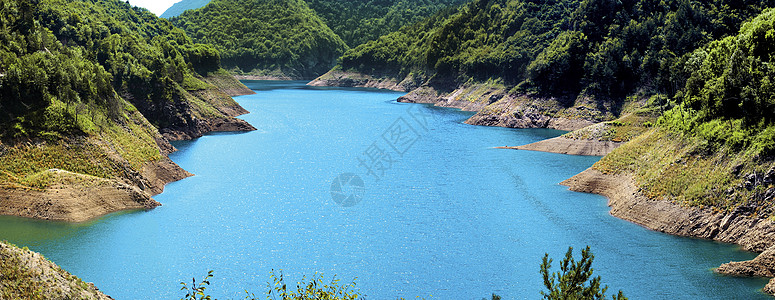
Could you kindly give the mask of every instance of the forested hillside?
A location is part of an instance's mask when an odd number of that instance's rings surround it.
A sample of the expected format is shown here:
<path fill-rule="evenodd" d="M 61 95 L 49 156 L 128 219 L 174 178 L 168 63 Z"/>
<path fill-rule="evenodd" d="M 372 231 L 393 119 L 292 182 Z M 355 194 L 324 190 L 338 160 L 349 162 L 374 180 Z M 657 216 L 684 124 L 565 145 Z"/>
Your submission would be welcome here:
<path fill-rule="evenodd" d="M 730 211 L 742 206 L 747 215 L 769 217 L 775 214 L 775 96 L 772 48 L 775 44 L 775 10 L 769 9 L 741 27 L 739 34 L 714 41 L 691 52 L 678 65 L 679 74 L 688 78 L 669 103 L 663 106 L 669 108 L 659 119 L 654 129 L 630 143 L 623 146 L 601 160 L 595 168 L 610 173 L 633 172 L 641 186 L 654 197 Z"/>
<path fill-rule="evenodd" d="M 467 0 L 360 0 L 356 1 L 338 0 L 305 0 L 309 5 L 324 21 L 324 22 L 352 48 L 368 41 L 375 40 L 379 37 L 398 30 L 402 27 L 416 23 L 444 9 L 468 2 Z"/>
<path fill-rule="evenodd" d="M 330 28 L 352 48 L 368 41 L 374 40 L 383 35 L 396 31 L 404 26 L 413 24 L 422 20 L 445 8 L 466 3 L 468 0 L 420 0 L 414 1 L 400 0 L 304 0 Z M 211 0 L 183 0 L 176 3 L 160 16 L 164 18 L 170 18 L 178 16 L 186 10 L 196 9 L 205 6 Z"/>
<path fill-rule="evenodd" d="M 223 65 L 238 74 L 266 75 L 283 77 L 304 78 L 314 77 L 323 73 L 335 65 L 341 54 L 347 49 L 347 45 L 301 0 L 214 0 L 201 9 L 188 11 L 177 17 L 171 19 L 172 23 L 181 28 L 197 42 L 212 44 L 220 51 Z"/>
<path fill-rule="evenodd" d="M 717 40 L 690 53 L 682 62 L 679 69 L 683 71 L 680 75 L 685 79 L 685 86 L 675 94 L 675 99 L 680 105 L 664 115 L 663 122 L 665 126 L 678 131 L 695 133 L 715 145 L 727 144 L 736 148 L 748 148 L 755 153 L 767 156 L 775 155 L 775 69 L 771 66 L 775 61 L 775 10 L 769 9 L 753 20 L 743 25 L 738 35 Z"/>
<path fill-rule="evenodd" d="M 130 196 L 127 203 L 107 208 L 108 212 L 125 206 L 152 207 L 159 204 L 150 199 L 150 194 L 159 193 L 165 182 L 186 175 L 165 157 L 172 148 L 162 134 L 170 139 L 196 137 L 213 130 L 250 129 L 249 124 L 231 117 L 245 112 L 227 94 L 208 82 L 239 90 L 239 84 L 220 70 L 219 54 L 212 46 L 193 43 L 182 31 L 147 11 L 117 0 L 0 0 L 0 138 L 0 192 L 3 196 L 2 213 L 18 214 L 18 208 L 34 217 L 65 219 L 89 218 L 89 207 L 68 215 L 68 208 L 52 207 L 43 211 L 24 209 L 25 201 L 46 201 L 46 197 L 57 197 L 57 193 L 47 194 L 51 186 L 81 186 L 95 195 L 115 192 L 114 187 L 122 187 Z M 157 164 L 169 165 L 166 171 L 155 170 Z M 25 194 L 18 191 L 33 189 Z M 62 206 L 66 201 L 54 202 Z"/>
<path fill-rule="evenodd" d="M 441 76 L 464 82 L 469 79 L 481 80 L 500 77 L 507 84 L 520 87 L 521 92 L 574 98 L 581 94 L 605 97 L 620 97 L 640 90 L 674 92 L 681 81 L 679 65 L 692 50 L 708 42 L 735 32 L 741 22 L 754 16 L 772 1 L 695 1 L 685 0 L 663 1 L 641 0 L 637 1 L 591 0 L 580 1 L 562 0 L 545 2 L 520 0 L 475 0 L 450 15 L 440 15 L 348 51 L 343 57 L 342 67 L 367 73 L 388 69 L 398 78 L 412 72 L 421 72 L 429 76 Z"/>

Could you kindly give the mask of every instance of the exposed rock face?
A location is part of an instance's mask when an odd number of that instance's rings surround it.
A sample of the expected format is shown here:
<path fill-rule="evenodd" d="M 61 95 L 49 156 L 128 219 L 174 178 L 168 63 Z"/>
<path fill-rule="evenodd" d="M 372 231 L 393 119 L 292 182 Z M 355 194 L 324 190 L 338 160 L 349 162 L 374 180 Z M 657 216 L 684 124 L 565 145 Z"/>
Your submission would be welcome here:
<path fill-rule="evenodd" d="M 178 126 L 166 128 L 160 130 L 161 134 L 167 139 L 171 141 L 188 140 L 194 139 L 202 136 L 205 134 L 212 132 L 250 131 L 257 130 L 253 126 L 243 120 L 234 118 L 215 118 L 213 119 L 196 119 L 181 126 Z"/>
<path fill-rule="evenodd" d="M 221 74 L 211 74 L 203 79 L 204 81 L 217 87 L 222 92 L 231 97 L 255 94 L 255 92 L 247 87 L 243 84 L 239 82 L 242 78 L 235 77 L 225 72 Z M 249 79 L 248 77 L 243 79 Z M 248 112 L 244 112 L 243 114 Z"/>
<path fill-rule="evenodd" d="M 743 208 L 728 214 L 714 213 L 710 210 L 693 207 L 685 207 L 670 202 L 650 199 L 641 193 L 629 174 L 608 175 L 591 168 L 561 183 L 574 191 L 599 194 L 608 197 L 612 215 L 657 231 L 680 236 L 695 237 L 737 244 L 747 251 L 762 252 L 754 260 L 743 262 L 730 262 L 719 267 L 716 272 L 729 275 L 775 277 L 775 225 L 772 221 L 749 216 Z M 771 280 L 764 291 L 771 294 L 775 293 L 775 280 Z"/>
<path fill-rule="evenodd" d="M 140 186 L 140 188 L 153 195 L 156 195 L 162 193 L 166 184 L 172 182 L 184 179 L 193 175 L 180 167 L 167 157 L 165 157 L 157 162 L 150 163 L 145 165 L 140 172 L 140 174 L 148 183 L 148 187 Z"/>
<path fill-rule="evenodd" d="M 401 80 L 334 70 L 308 83 L 312 86 L 370 87 L 409 92 L 398 99 L 399 102 L 414 103 L 427 103 L 442 107 L 456 108 L 477 113 L 464 123 L 474 125 L 493 126 L 515 128 L 550 128 L 564 130 L 576 130 L 613 117 L 609 114 L 598 111 L 583 101 L 578 102 L 578 105 L 568 107 L 556 99 L 545 99 L 513 94 L 502 85 L 494 83 L 482 83 L 458 85 L 454 81 L 435 79 L 433 83 L 426 82 L 426 78 L 410 76 Z"/>
<path fill-rule="evenodd" d="M 178 101 L 174 103 L 169 103 L 164 107 L 137 107 L 146 114 L 152 114 L 152 119 L 163 123 L 159 130 L 162 135 L 170 141 L 195 139 L 211 132 L 240 131 L 252 131 L 257 129 L 243 120 L 234 117 L 248 113 L 228 95 L 221 90 L 215 88 L 189 92 L 191 95 L 205 103 L 198 106 L 189 101 Z M 213 107 L 217 112 L 206 112 L 204 106 Z M 212 79 L 211 82 L 220 82 Z M 233 89 L 232 85 L 226 88 Z"/>
<path fill-rule="evenodd" d="M 775 277 L 775 248 L 771 247 L 760 254 L 753 260 L 740 262 L 730 262 L 722 265 L 716 269 L 717 273 L 739 276 Z"/>
<path fill-rule="evenodd" d="M 702 209 L 695 207 L 686 207 L 670 202 L 650 199 L 641 193 L 629 174 L 608 175 L 594 169 L 589 169 L 561 183 L 574 191 L 599 194 L 608 197 L 612 215 L 641 225 L 650 229 L 675 235 L 696 237 L 741 245 L 743 249 L 756 252 L 763 252 L 775 244 L 775 224 L 769 220 L 750 217 L 737 211 L 728 214 L 714 213 L 707 209 Z"/>
<path fill-rule="evenodd" d="M 398 102 L 413 103 L 421 103 L 434 104 L 435 106 L 444 107 L 457 108 L 466 111 L 479 111 L 488 105 L 500 99 L 504 96 L 504 92 L 497 88 L 483 85 L 464 88 L 456 88 L 450 91 L 443 91 L 427 85 L 424 85 L 415 89 L 411 90 L 408 94 L 398 98 Z"/>
<path fill-rule="evenodd" d="M 113 299 L 98 290 L 93 284 L 84 282 L 43 257 L 38 253 L 18 248 L 0 241 L 0 296 L 12 299 Z"/>
<path fill-rule="evenodd" d="M 238 80 L 294 80 L 297 79 L 289 76 L 281 76 L 261 75 L 235 75 L 234 78 Z"/>
<path fill-rule="evenodd" d="M 572 131 L 583 128 L 604 120 L 603 116 L 590 110 L 583 106 L 575 107 L 567 107 L 561 102 L 556 99 L 546 99 L 534 98 L 517 95 L 505 95 L 480 110 L 466 122 L 466 124 L 515 128 L 547 128 Z"/>

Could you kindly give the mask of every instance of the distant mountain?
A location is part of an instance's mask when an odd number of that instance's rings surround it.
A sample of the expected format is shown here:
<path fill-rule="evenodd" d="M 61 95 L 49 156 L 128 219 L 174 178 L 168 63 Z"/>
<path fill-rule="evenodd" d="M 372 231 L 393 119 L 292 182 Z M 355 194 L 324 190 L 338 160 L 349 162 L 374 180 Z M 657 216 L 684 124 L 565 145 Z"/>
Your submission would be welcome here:
<path fill-rule="evenodd" d="M 187 10 L 195 9 L 203 7 L 208 4 L 211 0 L 183 0 L 174 4 L 163 13 L 159 16 L 162 18 L 169 18 L 178 16 Z"/>
<path fill-rule="evenodd" d="M 397 30 L 404 26 L 416 23 L 446 8 L 466 3 L 469 0 L 328 0 L 305 0 L 337 35 L 341 37 L 350 47 L 354 47 Z"/>
<path fill-rule="evenodd" d="M 401 27 L 415 23 L 445 8 L 466 3 L 469 0 L 330 0 L 304 0 L 329 27 L 347 43 L 351 48 L 397 30 Z M 176 3 L 161 15 L 162 18 L 169 18 L 178 16 L 185 11 L 204 7 L 212 0 L 183 0 Z"/>
<path fill-rule="evenodd" d="M 332 31 L 304 1 L 298 0 L 214 0 L 201 9 L 187 11 L 177 17 L 171 18 L 171 22 L 183 30 L 197 42 L 212 44 L 220 51 L 223 66 L 238 74 L 263 75 L 279 77 L 304 78 L 311 78 L 326 72 L 336 64 L 337 60 L 348 47 L 342 39 Z"/>

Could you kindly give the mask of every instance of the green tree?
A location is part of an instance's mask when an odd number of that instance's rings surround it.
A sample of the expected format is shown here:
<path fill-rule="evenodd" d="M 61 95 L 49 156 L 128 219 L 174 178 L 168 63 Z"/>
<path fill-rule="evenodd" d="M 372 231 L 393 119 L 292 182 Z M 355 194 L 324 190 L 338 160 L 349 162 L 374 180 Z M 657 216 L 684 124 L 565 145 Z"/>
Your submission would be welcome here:
<path fill-rule="evenodd" d="M 550 272 L 552 261 L 549 257 L 548 253 L 544 256 L 540 268 L 540 272 L 543 277 L 543 282 L 548 291 L 541 291 L 541 295 L 546 299 L 555 300 L 572 300 L 605 299 L 608 286 L 601 287 L 601 280 L 599 276 L 592 278 L 593 273 L 592 264 L 594 257 L 588 245 L 581 253 L 583 257 L 577 262 L 573 257 L 573 248 L 569 247 L 564 259 L 560 262 L 560 271 L 551 273 Z M 626 300 L 626 298 L 620 290 L 617 295 L 612 295 L 612 299 L 617 300 Z"/>

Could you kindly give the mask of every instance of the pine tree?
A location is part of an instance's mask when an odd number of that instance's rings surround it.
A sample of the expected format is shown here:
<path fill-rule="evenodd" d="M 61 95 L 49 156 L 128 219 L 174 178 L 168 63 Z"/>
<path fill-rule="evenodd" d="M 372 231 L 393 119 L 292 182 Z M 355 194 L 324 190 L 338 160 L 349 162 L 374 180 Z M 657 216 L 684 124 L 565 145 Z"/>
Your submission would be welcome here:
<path fill-rule="evenodd" d="M 572 255 L 573 248 L 569 247 L 564 259 L 560 262 L 560 272 L 555 272 L 550 274 L 552 259 L 550 259 L 548 253 L 544 256 L 540 269 L 547 292 L 541 291 L 544 299 L 555 300 L 570 300 L 604 299 L 608 286 L 601 287 L 601 280 L 599 276 L 592 278 L 593 273 L 592 264 L 594 257 L 588 245 L 582 252 L 582 257 L 580 261 L 576 261 Z M 616 295 L 612 295 L 612 299 L 617 300 L 626 300 L 621 290 Z"/>

